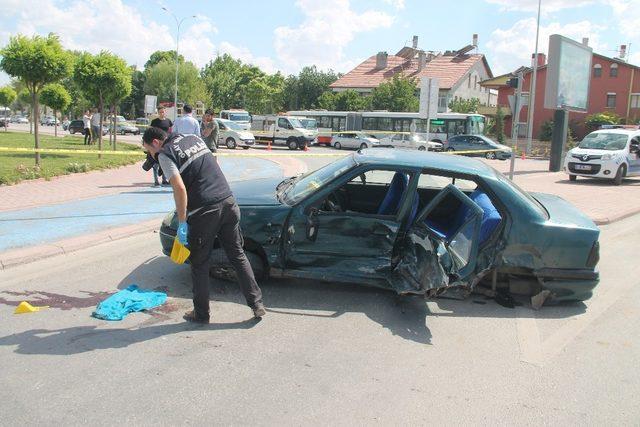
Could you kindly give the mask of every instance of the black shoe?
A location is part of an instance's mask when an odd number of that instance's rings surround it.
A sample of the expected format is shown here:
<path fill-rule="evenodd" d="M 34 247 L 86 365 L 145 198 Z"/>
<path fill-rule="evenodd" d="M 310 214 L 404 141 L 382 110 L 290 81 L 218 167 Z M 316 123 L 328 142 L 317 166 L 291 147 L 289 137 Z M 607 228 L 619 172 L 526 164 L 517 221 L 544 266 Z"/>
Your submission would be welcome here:
<path fill-rule="evenodd" d="M 254 317 L 258 319 L 261 318 L 266 315 L 266 311 L 264 306 L 263 303 L 256 303 L 256 304 L 253 308 Z"/>
<path fill-rule="evenodd" d="M 195 311 L 192 310 L 184 314 L 183 319 L 187 321 L 192 323 L 205 324 L 209 324 L 210 320 L 207 316 L 207 318 L 201 318 L 196 316 Z"/>

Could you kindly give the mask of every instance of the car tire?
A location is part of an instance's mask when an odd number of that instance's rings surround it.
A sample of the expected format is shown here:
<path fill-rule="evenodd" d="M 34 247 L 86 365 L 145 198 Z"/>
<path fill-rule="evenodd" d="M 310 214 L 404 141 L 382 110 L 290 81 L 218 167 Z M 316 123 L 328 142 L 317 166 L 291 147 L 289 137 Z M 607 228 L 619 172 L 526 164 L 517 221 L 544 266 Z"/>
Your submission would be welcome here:
<path fill-rule="evenodd" d="M 426 148 L 424 146 L 420 146 L 419 148 L 418 146 L 418 151 L 426 151 Z"/>
<path fill-rule="evenodd" d="M 359 148 L 362 150 L 363 149 L 369 148 L 368 147 L 366 143 L 362 143 Z"/>
<path fill-rule="evenodd" d="M 237 144 L 234 138 L 230 137 L 226 139 L 225 144 L 227 148 L 231 149 L 235 149 L 237 146 Z"/>
<path fill-rule="evenodd" d="M 298 143 L 296 139 L 292 137 L 291 137 L 287 139 L 287 146 L 289 149 L 290 150 L 295 150 L 299 148 Z"/>
<path fill-rule="evenodd" d="M 73 135 L 75 134 L 75 130 L 69 130 L 69 132 L 72 136 Z"/>
<path fill-rule="evenodd" d="M 625 166 L 624 164 L 619 167 L 613 180 L 613 184 L 617 186 L 621 185 L 623 179 L 626 174 L 626 164 Z"/>
<path fill-rule="evenodd" d="M 336 141 L 334 144 L 334 148 L 339 150 L 341 149 L 341 145 L 340 142 Z"/>
<path fill-rule="evenodd" d="M 247 146 L 244 146 L 242 148 L 245 150 L 247 150 L 251 147 Z"/>
<path fill-rule="evenodd" d="M 491 151 L 485 153 L 485 158 L 491 160 L 495 160 L 496 158 L 497 157 L 495 152 Z"/>
<path fill-rule="evenodd" d="M 451 147 L 449 147 L 445 150 L 448 152 L 452 152 L 456 150 L 455 149 Z"/>
<path fill-rule="evenodd" d="M 576 181 L 577 179 L 577 175 L 569 175 L 569 180 L 572 181 Z"/>
<path fill-rule="evenodd" d="M 251 251 L 245 250 L 245 253 L 253 271 L 256 281 L 260 281 L 266 278 L 267 274 L 267 271 L 265 263 L 261 256 Z M 235 271 L 228 261 L 225 255 L 226 264 L 212 267 L 209 272 L 210 276 L 227 281 L 237 281 L 237 277 Z"/>

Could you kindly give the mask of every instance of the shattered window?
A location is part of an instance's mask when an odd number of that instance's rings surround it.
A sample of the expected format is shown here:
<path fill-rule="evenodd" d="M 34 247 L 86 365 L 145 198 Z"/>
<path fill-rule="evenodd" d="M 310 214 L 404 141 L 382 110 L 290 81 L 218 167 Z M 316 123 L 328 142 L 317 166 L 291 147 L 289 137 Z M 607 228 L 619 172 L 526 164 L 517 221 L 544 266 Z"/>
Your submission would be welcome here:
<path fill-rule="evenodd" d="M 453 237 L 449 245 L 450 252 L 454 255 L 455 260 L 459 268 L 462 268 L 468 264 L 471 253 L 472 241 L 475 229 L 475 222 L 471 220 L 466 223 Z"/>
<path fill-rule="evenodd" d="M 474 191 L 477 187 L 476 182 L 460 178 L 449 177 L 427 173 L 424 173 L 419 176 L 418 188 L 441 189 L 450 184 L 452 184 L 464 192 Z"/>

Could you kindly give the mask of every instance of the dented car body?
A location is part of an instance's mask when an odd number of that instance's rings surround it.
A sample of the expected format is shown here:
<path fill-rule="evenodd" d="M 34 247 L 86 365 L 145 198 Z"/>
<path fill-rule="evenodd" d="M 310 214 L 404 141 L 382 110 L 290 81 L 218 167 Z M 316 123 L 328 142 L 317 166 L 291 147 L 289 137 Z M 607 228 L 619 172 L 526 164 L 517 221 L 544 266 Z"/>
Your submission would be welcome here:
<path fill-rule="evenodd" d="M 232 188 L 242 212 L 241 225 L 249 257 L 257 277 L 290 277 L 360 284 L 391 289 L 400 294 L 438 295 L 451 288 L 469 292 L 479 285 L 494 292 L 504 290 L 517 294 L 537 295 L 547 290 L 548 302 L 588 299 L 598 282 L 599 230 L 591 220 L 563 199 L 551 195 L 525 193 L 495 170 L 478 160 L 443 154 L 376 149 L 354 153 L 313 172 L 284 180 L 259 180 L 233 183 Z M 164 253 L 170 252 L 176 226 L 175 212 L 163 220 L 160 235 Z M 227 262 L 221 249 L 216 249 L 212 261 L 213 267 L 225 268 Z"/>

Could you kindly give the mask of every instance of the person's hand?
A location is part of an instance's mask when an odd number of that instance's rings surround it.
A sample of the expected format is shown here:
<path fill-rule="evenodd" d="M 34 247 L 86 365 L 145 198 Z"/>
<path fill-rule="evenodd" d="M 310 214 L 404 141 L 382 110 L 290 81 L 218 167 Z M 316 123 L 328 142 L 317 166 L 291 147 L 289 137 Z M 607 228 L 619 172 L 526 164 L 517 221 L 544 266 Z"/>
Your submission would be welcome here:
<path fill-rule="evenodd" d="M 187 240 L 188 232 L 188 226 L 187 222 L 180 222 L 178 228 L 177 233 L 177 237 L 179 241 L 182 245 L 188 245 L 188 238 Z"/>

